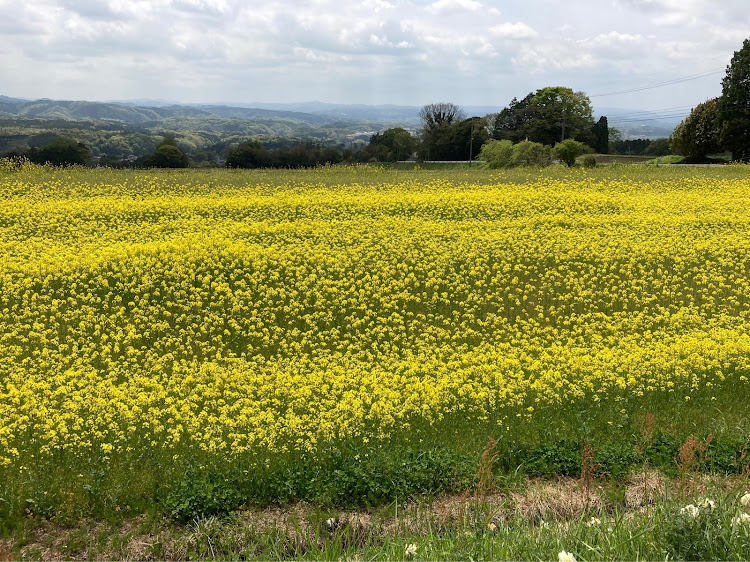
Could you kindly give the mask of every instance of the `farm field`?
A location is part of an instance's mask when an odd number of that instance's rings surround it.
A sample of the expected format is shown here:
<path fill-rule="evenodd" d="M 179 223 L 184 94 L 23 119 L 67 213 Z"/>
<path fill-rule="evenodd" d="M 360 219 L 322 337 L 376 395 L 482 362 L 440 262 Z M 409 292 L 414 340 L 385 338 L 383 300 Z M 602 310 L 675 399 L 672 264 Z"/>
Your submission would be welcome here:
<path fill-rule="evenodd" d="M 750 170 L 745 166 L 693 169 L 611 166 L 595 169 L 404 171 L 364 167 L 287 171 L 126 171 L 40 168 L 0 169 L 0 527 L 10 537 L 30 519 L 72 523 L 124 514 L 160 513 L 182 522 L 201 521 L 241 508 L 301 501 L 332 507 L 382 506 L 399 499 L 475 491 L 489 455 L 493 486 L 522 477 L 597 477 L 621 480 L 649 465 L 685 482 L 688 474 L 745 476 L 750 417 Z M 750 542 L 738 542 L 729 554 L 749 555 Z M 414 556 L 400 546 L 382 557 Z M 528 556 L 527 551 L 497 551 L 494 556 Z"/>

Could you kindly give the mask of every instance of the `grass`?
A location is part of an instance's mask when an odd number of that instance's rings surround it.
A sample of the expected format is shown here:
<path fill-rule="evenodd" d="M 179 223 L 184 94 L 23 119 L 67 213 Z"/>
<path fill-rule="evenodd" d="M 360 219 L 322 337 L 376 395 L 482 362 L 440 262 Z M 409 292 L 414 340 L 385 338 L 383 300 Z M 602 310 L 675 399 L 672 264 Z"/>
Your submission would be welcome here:
<path fill-rule="evenodd" d="M 644 164 L 651 165 L 659 165 L 678 164 L 683 163 L 684 157 L 679 155 L 668 155 L 655 158 L 651 160 L 644 162 Z"/>
<path fill-rule="evenodd" d="M 235 511 L 222 517 L 200 517 L 179 525 L 154 515 L 123 515 L 109 522 L 86 520 L 67 528 L 49 521 L 30 519 L 4 545 L 4 557 L 16 559 L 230 559 L 263 560 L 305 559 L 314 560 L 365 559 L 381 560 L 516 559 L 551 560 L 562 550 L 574 554 L 577 560 L 666 559 L 704 559 L 743 560 L 750 554 L 750 526 L 731 522 L 747 510 L 739 500 L 747 484 L 747 478 L 729 480 L 699 477 L 694 494 L 680 494 L 679 483 L 651 470 L 617 482 L 597 481 L 592 491 L 583 490 L 580 480 L 560 478 L 554 480 L 520 479 L 509 486 L 480 495 L 441 496 L 430 500 L 394 502 L 375 509 L 351 511 L 299 503 L 278 507 Z M 696 517 L 682 514 L 686 505 L 702 505 Z M 712 499 L 714 509 L 703 498 Z"/>

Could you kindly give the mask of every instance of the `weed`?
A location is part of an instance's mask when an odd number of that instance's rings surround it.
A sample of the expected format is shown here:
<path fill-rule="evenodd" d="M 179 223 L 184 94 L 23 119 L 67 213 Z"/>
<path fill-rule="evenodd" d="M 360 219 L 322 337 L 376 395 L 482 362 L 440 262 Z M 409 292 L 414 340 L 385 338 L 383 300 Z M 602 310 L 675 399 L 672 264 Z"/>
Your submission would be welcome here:
<path fill-rule="evenodd" d="M 675 459 L 680 475 L 680 480 L 679 489 L 682 496 L 695 493 L 695 475 L 705 462 L 705 454 L 713 438 L 712 433 L 704 441 L 700 441 L 694 436 L 688 437 L 679 450 L 678 456 Z"/>
<path fill-rule="evenodd" d="M 595 451 L 588 440 L 582 440 L 580 445 L 581 463 L 581 470 L 579 482 L 584 492 L 588 504 L 591 493 L 593 480 L 596 474 L 599 465 L 594 461 L 595 457 Z"/>
<path fill-rule="evenodd" d="M 241 505 L 242 501 L 237 484 L 220 471 L 195 469 L 191 467 L 182 475 L 164 500 L 164 506 L 172 516 L 181 521 L 200 520 L 207 517 L 225 514 Z"/>

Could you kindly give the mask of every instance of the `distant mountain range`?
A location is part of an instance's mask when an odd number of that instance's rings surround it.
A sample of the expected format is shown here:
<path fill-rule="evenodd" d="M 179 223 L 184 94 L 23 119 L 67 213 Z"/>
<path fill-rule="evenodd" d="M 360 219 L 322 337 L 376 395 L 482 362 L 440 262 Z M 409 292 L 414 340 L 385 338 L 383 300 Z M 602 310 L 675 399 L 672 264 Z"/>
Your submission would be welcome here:
<path fill-rule="evenodd" d="M 45 99 L 25 100 L 0 96 L 0 117 L 15 117 L 32 119 L 65 120 L 77 121 L 86 120 L 109 120 L 131 125 L 144 125 L 166 119 L 205 118 L 215 117 L 227 119 L 260 119 L 275 118 L 290 119 L 315 125 L 324 125 L 333 121 L 329 116 L 285 110 L 274 110 L 250 107 L 233 107 L 221 105 L 187 105 L 183 104 L 157 105 L 138 105 L 134 103 L 120 102 L 65 101 Z"/>
<path fill-rule="evenodd" d="M 278 146 L 294 142 L 311 142 L 355 149 L 366 144 L 374 133 L 393 127 L 403 127 L 413 132 L 419 129 L 419 106 L 335 104 L 317 102 L 279 103 L 186 104 L 162 100 L 141 99 L 100 102 L 41 99 L 34 100 L 14 98 L 0 95 L 0 154 L 41 146 L 57 135 L 75 138 L 91 147 L 95 155 L 100 153 L 120 158 L 149 153 L 165 134 L 174 135 L 181 146 L 192 155 L 203 152 L 219 155 L 230 145 L 250 137 L 256 138 L 268 146 Z M 596 116 L 607 115 L 609 124 L 622 130 L 624 139 L 668 137 L 683 117 L 667 112 L 636 111 L 617 108 L 598 108 Z M 481 116 L 500 111 L 499 106 L 464 106 L 464 112 L 470 116 Z"/>

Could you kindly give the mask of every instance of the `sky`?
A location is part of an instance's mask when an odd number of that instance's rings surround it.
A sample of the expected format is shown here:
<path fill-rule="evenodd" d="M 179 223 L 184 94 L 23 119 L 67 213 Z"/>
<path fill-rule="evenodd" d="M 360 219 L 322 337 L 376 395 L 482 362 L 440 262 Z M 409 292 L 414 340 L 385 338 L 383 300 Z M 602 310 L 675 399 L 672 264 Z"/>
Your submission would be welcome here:
<path fill-rule="evenodd" d="M 603 0 L 599 1 L 385 0 L 282 0 L 259 2 L 252 0 L 0 0 L 0 95 L 29 98 L 112 100 L 147 98 L 200 103 L 305 102 L 416 105 L 444 101 L 462 105 L 505 106 L 510 100 L 545 86 L 566 86 L 589 94 L 595 107 L 617 107 L 635 110 L 680 111 L 721 93 L 721 79 L 732 55 L 750 35 L 750 11 L 745 0 Z M 655 88 L 648 87 L 685 78 L 690 79 Z"/>

